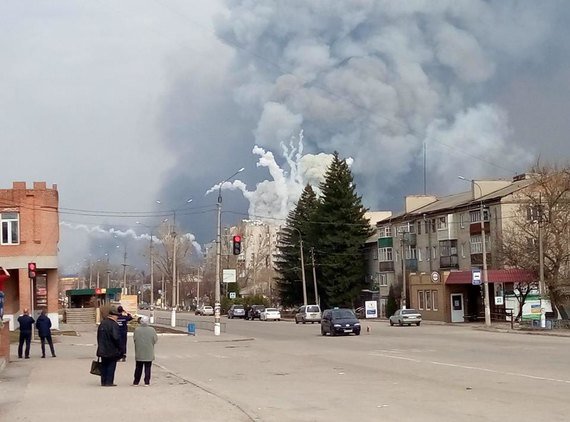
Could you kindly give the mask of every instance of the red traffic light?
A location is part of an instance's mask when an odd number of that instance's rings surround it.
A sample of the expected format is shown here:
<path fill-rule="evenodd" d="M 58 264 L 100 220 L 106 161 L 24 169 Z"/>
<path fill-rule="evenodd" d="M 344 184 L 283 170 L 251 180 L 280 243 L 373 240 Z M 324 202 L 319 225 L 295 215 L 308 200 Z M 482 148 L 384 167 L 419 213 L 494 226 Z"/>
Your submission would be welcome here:
<path fill-rule="evenodd" d="M 241 241 L 242 239 L 240 235 L 234 235 L 233 238 L 233 255 L 240 255 L 241 253 Z"/>
<path fill-rule="evenodd" d="M 36 263 L 32 262 L 28 263 L 28 276 L 30 279 L 34 279 L 36 276 Z"/>

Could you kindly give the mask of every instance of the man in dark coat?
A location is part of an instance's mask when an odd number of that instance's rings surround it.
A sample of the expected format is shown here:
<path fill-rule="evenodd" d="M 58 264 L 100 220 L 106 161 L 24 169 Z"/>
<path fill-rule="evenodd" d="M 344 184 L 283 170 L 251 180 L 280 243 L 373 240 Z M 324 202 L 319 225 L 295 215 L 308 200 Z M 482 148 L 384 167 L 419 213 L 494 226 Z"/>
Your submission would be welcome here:
<path fill-rule="evenodd" d="M 51 328 L 52 324 L 50 319 L 47 316 L 44 308 L 41 313 L 36 322 L 36 326 L 41 342 L 42 358 L 45 358 L 45 345 L 46 341 L 48 342 L 51 352 L 52 357 L 56 357 L 51 334 Z"/>
<path fill-rule="evenodd" d="M 97 349 L 97 356 L 101 358 L 101 386 L 109 387 L 114 386 L 114 378 L 117 361 L 121 358 L 122 354 L 119 329 L 117 322 L 118 312 L 111 310 L 108 316 L 102 320 L 98 328 L 97 337 L 98 348 Z"/>
<path fill-rule="evenodd" d="M 117 318 L 117 323 L 119 326 L 120 335 L 121 339 L 121 346 L 122 354 L 121 359 L 123 362 L 126 361 L 127 344 L 128 322 L 133 319 L 130 313 L 127 313 L 120 304 L 117 309 L 119 314 Z"/>
<path fill-rule="evenodd" d="M 31 339 L 32 331 L 35 320 L 29 315 L 29 310 L 24 308 L 23 314 L 18 319 L 20 330 L 19 342 L 18 351 L 18 358 L 23 358 L 22 354 L 24 341 L 26 345 L 25 352 L 25 359 L 29 359 L 29 355 Z"/>

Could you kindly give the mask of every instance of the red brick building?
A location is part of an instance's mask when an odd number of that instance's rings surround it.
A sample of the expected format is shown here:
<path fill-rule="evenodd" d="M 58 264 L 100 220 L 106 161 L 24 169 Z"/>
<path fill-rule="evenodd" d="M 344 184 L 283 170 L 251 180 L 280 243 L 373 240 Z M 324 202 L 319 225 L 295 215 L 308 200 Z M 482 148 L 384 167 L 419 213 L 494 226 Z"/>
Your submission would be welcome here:
<path fill-rule="evenodd" d="M 8 270 L 11 276 L 4 282 L 2 288 L 5 296 L 4 309 L 4 321 L 7 322 L 11 331 L 17 328 L 17 319 L 24 308 L 33 309 L 35 318 L 43 308 L 45 309 L 52 322 L 53 329 L 59 327 L 58 311 L 58 262 L 57 258 L 59 237 L 58 196 L 57 185 L 47 188 L 45 182 L 34 182 L 32 189 L 28 189 L 25 182 L 14 182 L 12 189 L 0 189 L 0 266 Z M 37 264 L 37 276 L 32 286 L 28 277 L 28 265 L 31 261 Z"/>

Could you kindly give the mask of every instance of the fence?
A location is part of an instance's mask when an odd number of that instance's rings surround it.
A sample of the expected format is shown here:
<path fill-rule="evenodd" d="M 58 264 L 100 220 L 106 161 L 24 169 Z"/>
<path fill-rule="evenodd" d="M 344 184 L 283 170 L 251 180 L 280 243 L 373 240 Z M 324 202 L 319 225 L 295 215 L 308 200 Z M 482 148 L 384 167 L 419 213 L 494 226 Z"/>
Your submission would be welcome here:
<path fill-rule="evenodd" d="M 215 325 L 214 321 L 205 320 L 194 318 L 190 316 L 179 313 L 176 314 L 175 326 L 186 329 L 189 323 L 193 323 L 197 329 L 213 331 Z M 171 326 L 171 317 L 159 316 L 155 316 L 155 323 L 161 325 Z M 220 326 L 221 332 L 226 333 L 226 323 L 221 321 Z"/>

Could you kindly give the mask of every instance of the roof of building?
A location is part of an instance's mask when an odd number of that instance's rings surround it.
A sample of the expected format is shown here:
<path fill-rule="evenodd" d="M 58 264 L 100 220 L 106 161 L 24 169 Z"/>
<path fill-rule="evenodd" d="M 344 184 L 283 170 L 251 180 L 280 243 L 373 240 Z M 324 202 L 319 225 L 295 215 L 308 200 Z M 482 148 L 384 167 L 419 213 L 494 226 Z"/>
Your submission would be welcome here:
<path fill-rule="evenodd" d="M 513 283 L 517 282 L 522 283 L 528 283 L 536 281 L 536 275 L 527 270 L 519 269 L 491 269 L 487 271 L 488 283 Z M 473 279 L 472 271 L 451 271 L 445 281 L 445 284 L 471 284 Z"/>

